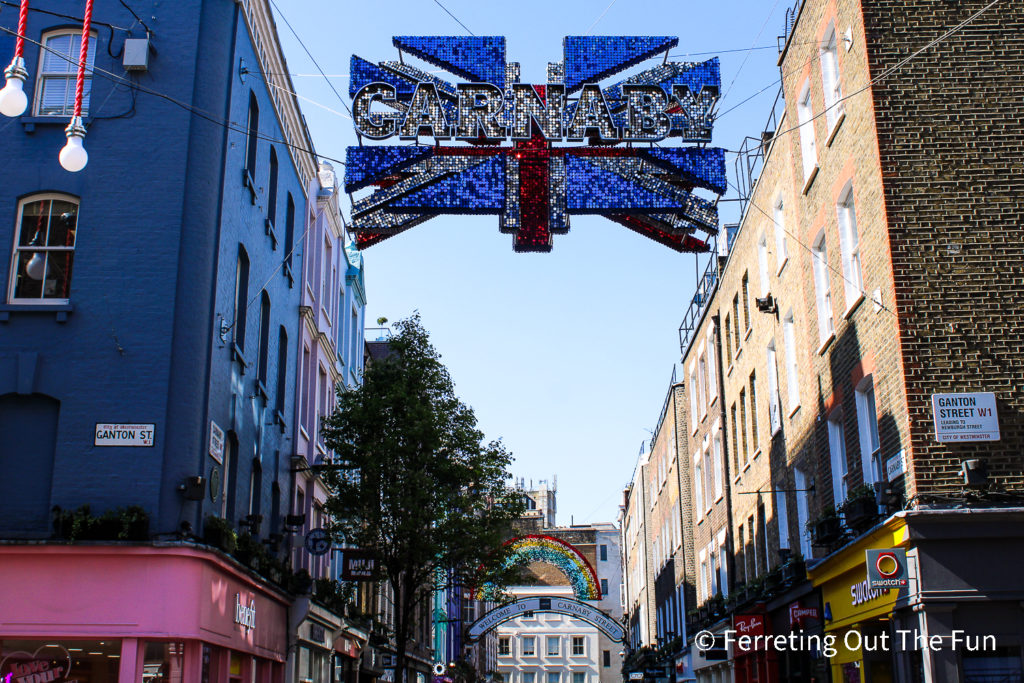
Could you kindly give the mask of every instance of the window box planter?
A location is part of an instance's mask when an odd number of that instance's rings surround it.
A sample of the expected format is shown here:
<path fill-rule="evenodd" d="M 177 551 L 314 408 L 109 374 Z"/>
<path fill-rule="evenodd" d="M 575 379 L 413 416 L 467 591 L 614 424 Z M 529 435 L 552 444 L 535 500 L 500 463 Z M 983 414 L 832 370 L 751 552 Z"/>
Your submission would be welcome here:
<path fill-rule="evenodd" d="M 235 551 L 237 544 L 237 538 L 234 530 L 226 519 L 220 518 L 212 515 L 207 517 L 204 523 L 203 536 L 203 541 L 207 544 L 219 549 L 224 552 L 230 554 Z"/>
<path fill-rule="evenodd" d="M 839 518 L 834 510 L 830 509 L 821 517 L 811 523 L 812 541 L 814 545 L 825 546 L 832 544 L 842 537 L 842 526 Z"/>
<path fill-rule="evenodd" d="M 865 496 L 851 499 L 843 506 L 843 511 L 846 523 L 850 528 L 859 529 L 869 526 L 878 518 L 878 507 L 873 494 L 869 497 Z"/>
<path fill-rule="evenodd" d="M 783 581 L 789 584 L 800 582 L 806 578 L 806 569 L 804 561 L 801 557 L 797 556 L 790 559 L 786 564 L 781 567 Z"/>

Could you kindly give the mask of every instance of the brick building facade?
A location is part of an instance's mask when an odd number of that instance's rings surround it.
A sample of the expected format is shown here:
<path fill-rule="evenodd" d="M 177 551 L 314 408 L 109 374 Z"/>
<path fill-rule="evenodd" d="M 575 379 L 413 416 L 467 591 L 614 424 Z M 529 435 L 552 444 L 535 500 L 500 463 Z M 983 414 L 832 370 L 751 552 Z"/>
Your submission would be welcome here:
<path fill-rule="evenodd" d="M 693 602 L 687 604 L 687 634 L 743 629 L 780 635 L 793 631 L 837 638 L 841 645 L 830 659 L 789 651 L 744 652 L 722 641 L 721 653 L 684 648 L 686 680 L 710 681 L 912 681 L 1020 679 L 1024 624 L 1017 604 L 1024 595 L 1011 569 L 1024 554 L 1020 507 L 1024 502 L 1020 380 L 1024 367 L 1020 339 L 1024 262 L 1018 195 L 1024 173 L 1015 153 L 1024 141 L 1024 129 L 1011 113 L 1024 90 L 1020 78 L 1024 7 L 1017 3 L 850 0 L 806 0 L 795 5 L 779 59 L 782 97 L 765 133 L 746 154 L 754 173 L 740 225 L 721 234 L 719 254 L 709 264 L 682 329 L 686 431 L 678 453 L 690 466 L 694 563 Z M 934 394 L 993 392 L 1000 431 L 998 440 L 951 442 L 938 440 L 933 413 Z M 908 586 L 886 591 L 867 585 L 865 551 L 890 547 L 907 553 Z M 947 646 L 934 652 L 899 646 L 883 653 L 841 646 L 848 632 L 895 638 L 898 631 L 941 636 Z M 952 646 L 955 633 L 992 636 L 993 647 L 981 654 Z M 713 565 L 712 551 L 722 547 L 725 559 Z"/>

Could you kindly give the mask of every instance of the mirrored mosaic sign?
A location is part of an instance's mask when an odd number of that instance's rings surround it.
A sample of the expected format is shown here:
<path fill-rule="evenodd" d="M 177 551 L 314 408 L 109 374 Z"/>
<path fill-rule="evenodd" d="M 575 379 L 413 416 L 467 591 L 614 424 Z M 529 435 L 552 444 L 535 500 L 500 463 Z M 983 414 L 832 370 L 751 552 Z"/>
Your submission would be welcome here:
<path fill-rule="evenodd" d="M 361 144 L 347 149 L 345 190 L 353 195 L 352 221 L 357 243 L 363 249 L 442 214 L 497 214 L 501 232 L 512 234 L 517 252 L 550 252 L 553 235 L 568 233 L 571 215 L 601 215 L 679 252 L 705 252 L 719 227 L 715 196 L 726 193 L 724 150 L 708 146 L 721 85 L 718 59 L 697 63 L 669 62 L 669 51 L 679 45 L 676 37 L 569 36 L 563 39 L 563 61 L 548 64 L 546 83 L 535 85 L 520 83 L 520 64 L 507 61 L 504 37 L 394 37 L 400 59 L 375 63 L 352 56 L 350 86 L 354 122 Z M 410 56 L 436 68 L 425 70 L 406 62 Z M 617 81 L 612 78 L 630 70 L 636 72 Z"/>

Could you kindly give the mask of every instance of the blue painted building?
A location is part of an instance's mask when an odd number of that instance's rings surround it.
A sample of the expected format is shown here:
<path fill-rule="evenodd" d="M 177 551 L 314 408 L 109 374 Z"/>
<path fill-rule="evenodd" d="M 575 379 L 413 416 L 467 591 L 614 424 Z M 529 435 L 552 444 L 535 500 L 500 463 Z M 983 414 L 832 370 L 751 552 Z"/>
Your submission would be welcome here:
<path fill-rule="evenodd" d="M 305 227 L 318 168 L 266 0 L 182 0 L 178 2 L 95 0 L 84 110 L 89 164 L 79 173 L 68 173 L 56 162 L 69 118 L 84 3 L 55 0 L 29 13 L 25 51 L 29 108 L 21 117 L 0 120 L 0 266 L 4 273 L 0 303 L 0 474 L 4 512 L 0 517 L 0 552 L 26 553 L 23 541 L 67 538 L 71 525 L 58 514 L 88 504 L 93 514 L 138 505 L 149 515 L 148 538 L 176 543 L 124 546 L 123 552 L 154 554 L 147 571 L 176 571 L 185 556 L 204 564 L 211 610 L 164 632 L 164 638 L 178 638 L 182 648 L 163 649 L 163 664 L 183 672 L 184 680 L 283 680 L 294 671 L 284 665 L 294 634 L 293 594 L 228 557 L 191 544 L 212 515 L 286 559 L 288 515 L 296 512 L 293 458 L 296 454 L 298 375 Z M 102 638 L 118 644 L 119 680 L 140 680 L 135 672 L 156 662 L 157 652 L 127 626 L 105 626 L 103 611 L 75 602 L 66 607 L 83 623 L 68 630 L 20 629 L 0 619 L 0 639 L 27 647 L 40 638 Z M 344 252 L 333 297 L 357 312 L 360 340 L 364 297 L 359 254 Z M 360 367 L 363 349 L 350 341 L 347 316 L 336 336 L 352 368 Z M 82 545 L 53 544 L 72 566 Z M 2 13 L 0 29 L 16 29 L 16 12 Z M 13 52 L 7 31 L 0 40 L 1 61 Z M 19 590 L 47 590 L 28 577 Z"/>

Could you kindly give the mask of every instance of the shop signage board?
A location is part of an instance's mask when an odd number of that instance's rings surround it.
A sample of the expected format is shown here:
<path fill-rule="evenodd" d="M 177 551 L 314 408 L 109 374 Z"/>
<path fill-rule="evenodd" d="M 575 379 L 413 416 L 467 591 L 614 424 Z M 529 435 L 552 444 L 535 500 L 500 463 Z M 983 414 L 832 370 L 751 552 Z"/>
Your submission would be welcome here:
<path fill-rule="evenodd" d="M 488 612 L 470 626 L 467 633 L 468 639 L 475 640 L 505 621 L 534 612 L 552 612 L 569 615 L 595 626 L 615 642 L 622 642 L 625 636 L 622 626 L 612 617 L 603 611 L 583 602 L 568 598 L 552 597 L 528 597 L 497 608 Z"/>
<path fill-rule="evenodd" d="M 789 606 L 790 628 L 802 627 L 807 619 L 818 619 L 819 613 L 817 607 L 808 607 L 802 606 L 798 601 Z"/>
<path fill-rule="evenodd" d="M 31 652 L 23 651 L 0 651 L 0 683 L 63 683 L 71 676 L 74 663 L 68 650 L 60 644 L 47 644 Z"/>
<path fill-rule="evenodd" d="M 891 549 L 876 549 L 866 550 L 867 583 L 869 589 L 897 589 L 907 587 L 909 583 L 906 550 L 899 548 Z"/>
<path fill-rule="evenodd" d="M 957 442 L 996 441 L 1000 440 L 1000 433 L 995 394 L 991 392 L 932 394 L 933 416 L 936 438 L 940 442 Z"/>
<path fill-rule="evenodd" d="M 256 605 L 255 600 L 250 600 L 248 605 L 242 602 L 241 595 L 237 592 L 235 595 L 235 607 L 234 622 L 242 626 L 247 630 L 255 629 L 255 621 Z"/>
<path fill-rule="evenodd" d="M 358 247 L 367 248 L 441 214 L 498 215 L 500 232 L 511 234 L 516 252 L 546 252 L 552 249 L 552 235 L 568 233 L 571 215 L 601 215 L 678 252 L 706 252 L 719 225 L 715 199 L 695 193 L 696 188 L 717 196 L 726 193 L 725 150 L 709 147 L 721 82 L 718 58 L 698 63 L 668 61 L 670 52 L 680 41 L 673 36 L 566 36 L 561 61 L 550 63 L 542 84 L 521 83 L 519 63 L 507 61 L 504 36 L 399 36 L 392 38 L 400 59 L 374 63 L 353 55 L 349 68 L 354 127 L 361 140 L 393 140 L 395 144 L 349 147 L 346 154 L 345 191 L 353 196 L 352 225 Z M 653 59 L 648 68 L 618 81 L 611 78 Z M 665 144 L 670 139 L 698 145 L 685 147 Z M 370 187 L 372 193 L 355 196 Z"/>
<path fill-rule="evenodd" d="M 155 424 L 115 423 L 97 423 L 94 432 L 94 446 L 107 447 L 150 447 L 154 446 Z"/>
<path fill-rule="evenodd" d="M 891 482 L 906 472 L 906 463 L 904 451 L 900 450 L 898 453 L 886 460 L 886 467 L 887 481 Z"/>
<path fill-rule="evenodd" d="M 342 581 L 370 581 L 375 580 L 377 567 L 376 559 L 372 554 L 365 550 L 345 548 L 342 552 Z"/>
<path fill-rule="evenodd" d="M 682 683 L 696 681 L 692 663 L 692 655 L 688 653 L 680 657 L 675 660 L 675 679 L 676 683 Z"/>
<path fill-rule="evenodd" d="M 751 638 L 752 645 L 749 649 L 752 651 L 764 649 L 763 640 L 757 637 L 766 635 L 765 620 L 764 614 L 749 614 L 747 615 L 735 614 L 733 623 L 737 639 L 746 636 Z"/>
<path fill-rule="evenodd" d="M 216 423 L 211 420 L 210 425 L 210 436 L 208 452 L 211 457 L 218 463 L 223 464 L 223 459 L 225 439 L 225 433 Z"/>

